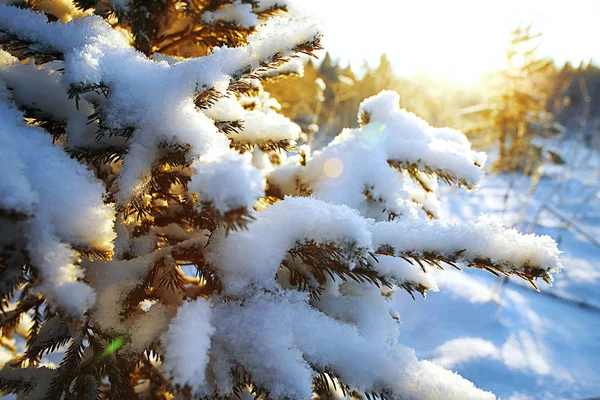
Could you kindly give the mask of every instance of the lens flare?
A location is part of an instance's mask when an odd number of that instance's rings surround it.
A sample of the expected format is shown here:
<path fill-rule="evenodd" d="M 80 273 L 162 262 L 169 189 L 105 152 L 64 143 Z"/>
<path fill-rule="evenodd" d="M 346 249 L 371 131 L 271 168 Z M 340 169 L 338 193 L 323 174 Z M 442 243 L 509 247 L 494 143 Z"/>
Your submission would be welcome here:
<path fill-rule="evenodd" d="M 124 345 L 124 340 L 120 337 L 117 338 L 111 342 L 110 342 L 101 355 L 101 359 L 115 352 L 119 349 Z"/>
<path fill-rule="evenodd" d="M 325 161 L 323 167 L 323 171 L 326 176 L 330 178 L 336 178 L 340 176 L 343 172 L 344 166 L 341 160 L 337 158 L 333 157 Z"/>

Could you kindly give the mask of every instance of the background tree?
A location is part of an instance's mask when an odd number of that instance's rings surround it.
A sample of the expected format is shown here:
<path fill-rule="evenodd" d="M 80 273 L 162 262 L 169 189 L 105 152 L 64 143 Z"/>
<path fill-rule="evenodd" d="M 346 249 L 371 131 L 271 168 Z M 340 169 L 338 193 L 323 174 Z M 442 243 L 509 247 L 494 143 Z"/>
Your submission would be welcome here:
<path fill-rule="evenodd" d="M 441 90 L 435 88 L 440 84 L 426 77 L 419 80 L 401 78 L 396 75 L 389 59 L 384 53 L 381 58 L 379 64 L 374 68 L 365 63 L 361 74 L 355 74 L 350 65 L 343 68 L 326 53 L 323 60 L 317 67 L 310 59 L 306 64 L 304 76 L 292 76 L 288 79 L 265 83 L 265 89 L 281 102 L 283 113 L 302 126 L 304 132 L 310 133 L 309 125 L 313 124 L 312 129 L 318 129 L 315 146 L 319 148 L 331 141 L 344 127 L 353 127 L 357 125 L 356 110 L 364 98 L 372 96 L 386 89 L 398 90 L 403 99 L 403 105 L 409 110 L 439 125 L 455 126 L 453 116 L 458 107 L 453 104 L 460 104 L 465 100 L 465 96 L 459 96 L 455 89 L 448 86 Z"/>
<path fill-rule="evenodd" d="M 552 90 L 555 68 L 552 60 L 538 55 L 541 34 L 535 34 L 530 24 L 516 27 L 511 33 L 510 43 L 506 51 L 506 65 L 492 84 L 494 93 L 487 104 L 471 110 L 482 118 L 481 123 L 469 129 L 469 134 L 477 133 L 490 136 L 498 143 L 498 159 L 495 166 L 499 171 L 524 170 L 529 173 L 534 170 L 533 165 L 540 161 L 540 148 L 531 143 L 534 137 L 553 135 L 559 132 L 556 127 L 553 115 L 547 110 L 548 99 Z"/>
<path fill-rule="evenodd" d="M 599 149 L 600 141 L 600 100 L 600 69 L 590 62 L 586 64 L 582 63 L 576 68 L 567 62 L 557 73 L 554 87 L 549 100 L 548 108 L 553 110 L 559 122 L 570 132 L 578 132 L 587 145 Z"/>
<path fill-rule="evenodd" d="M 6 342 L 13 333 L 26 331 L 26 346 L 0 370 L 0 389 L 29 399 L 228 398 L 250 393 L 257 397 L 307 399 L 315 393 L 331 393 L 332 381 L 344 391 L 384 398 L 494 398 L 464 379 L 430 363 L 417 360 L 412 350 L 398 343 L 398 327 L 388 300 L 396 289 L 422 294 L 437 287 L 426 269 L 466 266 L 523 278 L 535 286 L 537 278 L 549 282 L 560 267 L 556 245 L 549 237 L 522 235 L 487 217 L 453 226 L 430 221 L 439 205 L 435 195 L 439 181 L 473 190 L 481 179 L 485 155 L 472 150 L 464 134 L 448 128 L 435 128 L 399 106 L 399 95 L 387 90 L 362 102 L 358 110 L 359 127 L 345 130 L 320 152 L 296 146 L 302 130 L 278 112 L 278 105 L 262 88 L 261 81 L 300 71 L 291 58 L 320 49 L 318 29 L 309 18 L 272 17 L 262 23 L 263 10 L 284 6 L 270 1 L 225 1 L 183 4 L 119 4 L 121 15 L 89 16 L 66 23 L 50 22 L 46 14 L 0 5 L 0 152 L 5 168 L 0 185 L 0 230 L 1 334 Z M 175 33 L 169 51 L 188 44 L 213 49 L 203 57 L 183 59 L 154 54 L 171 28 Z M 215 21 L 231 22 L 230 35 L 203 36 Z M 194 11 L 180 23 L 158 12 L 173 7 Z M 64 347 L 59 366 L 48 363 L 46 356 Z M 135 49 L 121 29 L 133 33 Z M 96 12 L 102 14 L 102 4 L 94 4 Z"/>
<path fill-rule="evenodd" d="M 317 146 L 321 146 L 329 142 L 344 126 L 356 126 L 356 109 L 363 98 L 357 99 L 360 95 L 357 87 L 360 81 L 355 81 L 354 75 L 349 67 L 342 70 L 341 66 L 326 52 L 320 65 L 315 65 L 311 59 L 305 66 L 304 75 L 292 77 L 288 79 L 265 83 L 265 89 L 283 104 L 282 112 L 287 115 L 302 126 L 304 131 L 308 132 L 312 129 L 319 130 Z M 312 128 L 308 127 L 313 124 Z"/>

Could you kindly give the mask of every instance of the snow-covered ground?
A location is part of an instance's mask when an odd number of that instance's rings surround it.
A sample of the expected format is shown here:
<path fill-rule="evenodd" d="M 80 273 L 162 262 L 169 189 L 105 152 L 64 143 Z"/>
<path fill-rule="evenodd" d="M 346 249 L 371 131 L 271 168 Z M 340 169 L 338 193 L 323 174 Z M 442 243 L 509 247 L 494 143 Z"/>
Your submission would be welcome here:
<path fill-rule="evenodd" d="M 561 144 L 569 166 L 549 166 L 530 197 L 531 179 L 523 176 L 488 175 L 478 191 L 470 193 L 448 188 L 442 201 L 445 205 L 444 217 L 450 220 L 475 218 L 482 213 L 497 215 L 519 230 L 549 235 L 556 239 L 562 251 L 563 271 L 556 276 L 553 287 L 540 283 L 541 294 L 512 277 L 501 294 L 501 280 L 485 272 L 471 270 L 463 272 L 448 270 L 433 273 L 438 281 L 440 291 L 414 301 L 408 296 L 400 293 L 396 296 L 401 318 L 401 342 L 415 349 L 417 356 L 456 371 L 483 389 L 490 390 L 503 399 L 582 399 L 600 397 L 600 242 L 600 157 L 578 142 Z M 512 179 L 513 188 L 505 198 Z"/>

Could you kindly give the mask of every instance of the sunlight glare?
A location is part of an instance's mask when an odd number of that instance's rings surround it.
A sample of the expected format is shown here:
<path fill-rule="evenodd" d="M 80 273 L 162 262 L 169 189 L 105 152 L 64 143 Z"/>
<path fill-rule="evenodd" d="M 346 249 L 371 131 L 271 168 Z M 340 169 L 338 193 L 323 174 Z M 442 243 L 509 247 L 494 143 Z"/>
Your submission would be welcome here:
<path fill-rule="evenodd" d="M 416 1 L 394 0 L 372 0 L 366 9 L 357 2 L 345 0 L 302 0 L 306 10 L 317 10 L 323 29 L 325 49 L 331 49 L 333 57 L 349 63 L 355 71 L 360 71 L 365 60 L 372 66 L 377 66 L 381 53 L 387 53 L 398 74 L 405 77 L 428 76 L 458 84 L 478 84 L 483 74 L 503 67 L 505 58 L 504 50 L 510 37 L 510 29 L 522 23 L 533 23 L 536 30 L 544 34 L 540 53 L 553 57 L 559 63 L 569 60 L 577 64 L 581 60 L 600 59 L 600 48 L 595 42 L 600 35 L 600 25 L 595 22 L 595 16 L 600 15 L 600 2 L 596 0 L 573 0 L 568 8 L 578 16 L 565 15 L 566 10 L 562 2 L 548 2 L 544 0 L 515 0 L 493 1 L 469 0 L 426 0 Z M 339 12 L 344 12 L 344 18 L 339 18 Z M 587 10 L 583 14 L 576 10 Z"/>
<path fill-rule="evenodd" d="M 342 161 L 338 158 L 332 157 L 325 161 L 323 167 L 323 171 L 326 176 L 330 178 L 335 178 L 339 177 L 342 173 L 344 168 Z"/>

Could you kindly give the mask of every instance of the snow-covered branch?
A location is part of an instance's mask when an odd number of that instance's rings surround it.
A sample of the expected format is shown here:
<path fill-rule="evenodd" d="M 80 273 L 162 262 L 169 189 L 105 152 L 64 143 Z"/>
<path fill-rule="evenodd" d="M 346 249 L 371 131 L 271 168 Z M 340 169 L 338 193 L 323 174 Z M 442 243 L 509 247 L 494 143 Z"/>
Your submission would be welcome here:
<path fill-rule="evenodd" d="M 69 85 L 72 95 L 86 92 L 101 85 L 107 88 L 108 96 L 101 104 L 96 114 L 109 132 L 125 132 L 126 143 L 112 136 L 99 143 L 84 131 L 69 136 L 69 146 L 89 149 L 119 142 L 127 148 L 120 174 L 118 200 L 122 204 L 144 191 L 144 184 L 159 156 L 158 150 L 162 143 L 189 146 L 185 156 L 196 174 L 192 178 L 191 187 L 199 194 L 201 203 L 209 203 L 222 212 L 239 208 L 251 208 L 256 200 L 262 196 L 264 181 L 246 159 L 229 150 L 229 141 L 217 128 L 211 119 L 196 109 L 193 100 L 200 93 L 212 90 L 224 93 L 232 83 L 263 69 L 278 66 L 299 51 L 309 52 L 318 46 L 318 31 L 310 20 L 292 20 L 282 17 L 272 18 L 248 39 L 248 45 L 234 48 L 216 48 L 207 57 L 195 58 L 173 64 L 151 61 L 131 48 L 125 37 L 98 17 L 86 17 L 66 24 L 48 23 L 43 15 L 0 5 L 0 31 L 26 40 L 36 49 L 61 52 L 64 59 L 64 84 Z M 228 187 L 204 185 L 210 177 L 229 182 L 234 176 L 243 176 L 250 179 L 238 179 L 236 184 Z M 286 30 L 288 35 L 273 35 L 278 30 Z M 291 141 L 295 134 L 287 135 Z"/>
<path fill-rule="evenodd" d="M 460 132 L 447 128 L 435 128 L 408 111 L 399 109 L 399 96 L 394 92 L 385 91 L 366 100 L 361 104 L 359 112 L 363 125 L 357 129 L 346 129 L 325 148 L 309 155 L 302 165 L 296 157 L 269 171 L 267 178 L 270 185 L 284 194 L 301 195 L 308 193 L 315 197 L 338 204 L 345 204 L 360 211 L 365 215 L 381 218 L 382 213 L 392 219 L 402 215 L 414 215 L 421 210 L 430 216 L 438 216 L 439 202 L 435 196 L 438 180 L 456 184 L 473 189 L 482 178 L 485 154 L 471 150 L 467 138 Z"/>
<path fill-rule="evenodd" d="M 556 244 L 551 238 L 519 234 L 515 229 L 507 229 L 497 220 L 482 218 L 476 223 L 461 225 L 449 225 L 418 219 L 406 218 L 401 221 L 376 223 L 362 217 L 355 211 L 343 205 L 335 205 L 309 198 L 287 198 L 257 214 L 256 219 L 245 231 L 235 232 L 212 243 L 207 258 L 222 278 L 225 292 L 231 295 L 239 295 L 250 290 L 276 290 L 279 285 L 275 278 L 282 263 L 289 270 L 308 277 L 308 283 L 324 286 L 327 279 L 339 275 L 359 280 L 362 272 L 365 282 L 406 284 L 421 288 L 432 286 L 420 273 L 426 273 L 425 267 L 421 269 L 404 260 L 412 260 L 419 265 L 446 263 L 472 266 L 503 274 L 519 276 L 531 282 L 538 278 L 551 281 L 550 274 L 561 269 Z M 377 255 L 401 257 L 397 263 L 383 256 L 381 265 L 377 261 Z M 342 271 L 336 272 L 332 265 L 342 265 Z M 332 259 L 338 263 L 329 265 L 327 259 Z M 369 267 L 374 274 L 367 275 Z M 376 260 L 366 261 L 374 256 Z M 292 256 L 287 262 L 288 253 Z"/>
<path fill-rule="evenodd" d="M 58 147 L 53 146 L 51 136 L 41 129 L 24 125 L 22 114 L 12 106 L 7 89 L 0 82 L 0 154 L 6 175 L 0 182 L 0 207 L 3 217 L 13 221 L 10 225 L 1 224 L 2 229 L 11 229 L 11 233 L 3 231 L 1 242 L 3 248 L 10 245 L 18 251 L 26 250 L 42 280 L 39 290 L 60 307 L 78 315 L 94 304 L 94 291 L 81 281 L 83 274 L 78 265 L 79 254 L 72 249 L 77 249 L 85 254 L 98 255 L 106 259 L 112 255 L 114 234 L 113 230 L 114 212 L 112 207 L 103 203 L 104 188 L 84 166 L 71 159 Z"/>
<path fill-rule="evenodd" d="M 507 229 L 499 219 L 483 216 L 476 221 L 464 225 L 432 223 L 416 219 L 404 220 L 402 224 L 383 222 L 375 224 L 372 230 L 373 236 L 373 243 L 377 253 L 412 259 L 424 269 L 423 263 L 438 266 L 440 262 L 463 265 L 483 269 L 496 274 L 515 275 L 527 280 L 535 286 L 534 280 L 540 278 L 549 283 L 553 280 L 551 274 L 557 272 L 562 268 L 558 257 L 560 253 L 553 239 L 548 236 L 538 236 L 534 234 L 522 235 L 514 229 Z"/>

